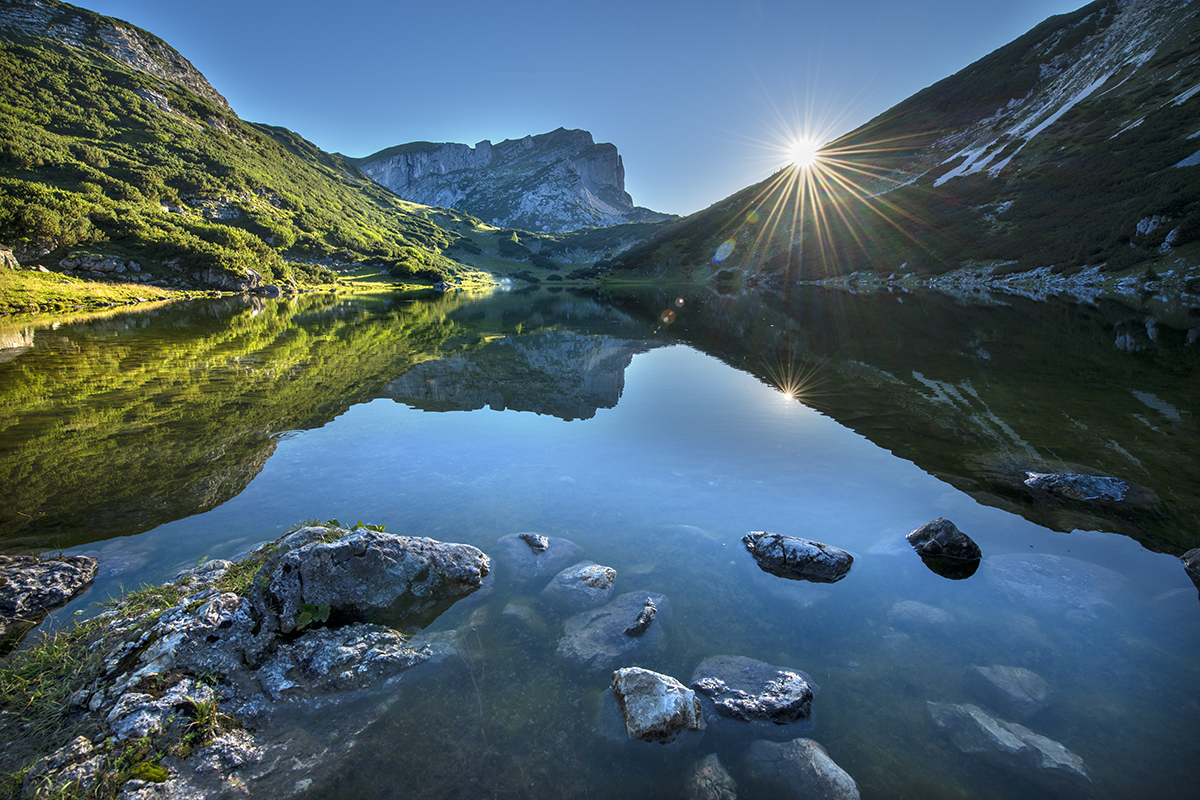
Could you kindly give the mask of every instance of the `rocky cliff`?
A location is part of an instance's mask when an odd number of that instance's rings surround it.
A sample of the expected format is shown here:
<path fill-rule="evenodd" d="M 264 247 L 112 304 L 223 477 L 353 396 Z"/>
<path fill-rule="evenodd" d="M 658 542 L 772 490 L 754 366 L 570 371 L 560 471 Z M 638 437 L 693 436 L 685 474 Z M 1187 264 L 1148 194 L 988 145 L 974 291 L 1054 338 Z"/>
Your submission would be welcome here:
<path fill-rule="evenodd" d="M 500 227 L 559 232 L 587 227 L 662 220 L 671 216 L 635 206 L 625 187 L 624 165 L 615 145 L 595 142 L 589 131 L 558 129 L 549 133 L 493 144 L 486 139 L 471 147 L 465 144 L 418 142 L 396 146 L 360 159 L 350 159 L 370 177 L 406 200 L 432 206 L 459 209 Z"/>

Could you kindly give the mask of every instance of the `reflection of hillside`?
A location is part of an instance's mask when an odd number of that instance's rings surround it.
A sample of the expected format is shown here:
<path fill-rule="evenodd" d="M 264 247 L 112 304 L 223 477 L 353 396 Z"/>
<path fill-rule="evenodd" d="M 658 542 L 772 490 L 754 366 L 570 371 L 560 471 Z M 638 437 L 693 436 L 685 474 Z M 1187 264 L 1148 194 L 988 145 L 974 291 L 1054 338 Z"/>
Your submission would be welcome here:
<path fill-rule="evenodd" d="M 482 409 L 485 405 L 495 410 L 510 409 L 552 415 L 567 420 L 592 418 L 598 409 L 615 407 L 624 388 L 624 372 L 635 354 L 646 349 L 641 343 L 601 336 L 586 336 L 566 331 L 550 331 L 532 335 L 502 338 L 466 355 L 458 354 L 445 359 L 423 362 L 388 384 L 383 394 L 412 406 L 433 411 Z"/>
<path fill-rule="evenodd" d="M 1094 529 L 1125 533 L 1156 550 L 1179 553 L 1200 543 L 1200 462 L 1200 429 L 1193 411 L 1200 407 L 1200 345 L 1188 345 L 1189 334 L 1120 303 L 1105 300 L 1089 306 L 1011 298 L 988 306 L 971 305 L 935 294 L 859 294 L 796 289 L 789 297 L 727 296 L 695 292 L 677 316 L 672 333 L 775 386 L 788 374 L 805 376 L 806 392 L 800 399 L 986 503 L 1004 507 L 1057 530 Z M 1142 487 L 1127 504 L 1092 506 L 1049 501 L 1023 485 L 1024 470 L 1064 470 L 1112 473 Z M 658 314 L 670 298 L 662 292 L 633 299 L 646 319 Z"/>

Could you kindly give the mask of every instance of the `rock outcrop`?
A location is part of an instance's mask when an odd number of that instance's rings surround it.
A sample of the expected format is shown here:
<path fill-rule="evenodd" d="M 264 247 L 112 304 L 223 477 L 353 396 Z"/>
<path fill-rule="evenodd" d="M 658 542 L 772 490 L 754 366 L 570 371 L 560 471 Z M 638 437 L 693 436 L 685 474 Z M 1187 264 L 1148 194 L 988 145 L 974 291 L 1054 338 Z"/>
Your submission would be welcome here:
<path fill-rule="evenodd" d="M 17 643 L 9 638 L 17 638 L 36 624 L 50 611 L 65 604 L 87 586 L 97 573 L 97 562 L 92 558 L 77 555 L 56 557 L 16 556 L 0 556 L 0 655 Z"/>
<path fill-rule="evenodd" d="M 747 533 L 743 538 L 743 542 L 762 570 L 778 576 L 796 580 L 829 583 L 839 581 L 849 572 L 854 558 L 848 553 L 835 547 L 806 539 L 768 532 Z"/>
<path fill-rule="evenodd" d="M 671 217 L 635 205 L 624 187 L 625 175 L 623 162 L 614 145 L 595 142 L 589 131 L 558 129 L 549 133 L 493 144 L 486 139 L 471 147 L 465 144 L 417 142 L 389 148 L 361 159 L 350 159 L 366 174 L 407 201 L 461 210 L 499 227 L 558 232 L 632 222 L 658 221 Z"/>

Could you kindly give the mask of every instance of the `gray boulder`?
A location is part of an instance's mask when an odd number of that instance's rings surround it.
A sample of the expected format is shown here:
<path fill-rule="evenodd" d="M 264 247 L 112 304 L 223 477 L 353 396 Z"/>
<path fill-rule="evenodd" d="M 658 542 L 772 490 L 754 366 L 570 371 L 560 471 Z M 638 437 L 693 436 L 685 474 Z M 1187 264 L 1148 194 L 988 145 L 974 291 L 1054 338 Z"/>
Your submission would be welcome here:
<path fill-rule="evenodd" d="M 1198 589 L 1200 589 L 1200 548 L 1195 548 L 1186 552 L 1181 558 L 1183 564 L 1186 572 Z"/>
<path fill-rule="evenodd" d="M 954 523 L 944 518 L 940 517 L 907 534 L 906 538 L 921 557 L 941 558 L 965 561 L 978 561 L 982 556 L 981 550 L 975 542 L 957 528 Z"/>
<path fill-rule="evenodd" d="M 685 792 L 685 800 L 737 800 L 737 785 L 720 760 L 716 753 L 712 753 L 694 764 L 686 779 Z"/>
<path fill-rule="evenodd" d="M 65 604 L 89 584 L 97 572 L 96 559 L 78 555 L 42 558 L 34 556 L 16 555 L 12 556 L 0 556 L 0 643 L 11 635 L 20 636 L 50 611 Z M 4 652 L 4 647 L 0 644 L 0 653 Z"/>
<path fill-rule="evenodd" d="M 1048 613 L 1066 613 L 1073 618 L 1084 620 L 1096 618 L 1098 610 L 1112 607 L 1112 598 L 1127 590 L 1129 580 L 1117 572 L 1101 566 L 1069 557 L 1035 553 L 1017 553 L 992 556 L 983 560 L 981 571 L 984 579 L 1015 600 L 1019 600 Z"/>
<path fill-rule="evenodd" d="M 570 540 L 558 537 L 548 537 L 532 532 L 521 532 L 500 537 L 492 553 L 504 576 L 520 582 L 531 582 L 540 579 L 545 580 L 572 564 L 577 563 L 582 555 L 582 549 Z"/>
<path fill-rule="evenodd" d="M 1108 476 L 1096 476 L 1073 473 L 1048 473 L 1026 472 L 1025 485 L 1037 490 L 1049 493 L 1064 499 L 1076 501 L 1099 501 L 1118 502 L 1124 499 L 1129 489 L 1129 483 L 1117 478 Z"/>
<path fill-rule="evenodd" d="M 571 614 L 605 604 L 612 596 L 616 572 L 613 568 L 586 561 L 579 563 L 560 571 L 542 591 L 540 596 L 543 603 L 560 614 Z"/>
<path fill-rule="evenodd" d="M 889 609 L 888 620 L 891 625 L 909 632 L 920 633 L 936 632 L 954 621 L 954 616 L 942 609 L 912 600 L 898 601 Z"/>
<path fill-rule="evenodd" d="M 785 742 L 755 740 L 750 746 L 745 762 L 748 777 L 772 797 L 789 800 L 860 800 L 859 788 L 853 778 L 834 762 L 820 744 L 806 737 Z"/>
<path fill-rule="evenodd" d="M 302 606 L 317 608 L 327 605 L 333 618 L 384 622 L 401 620 L 421 627 L 452 602 L 477 590 L 490 570 L 490 559 L 474 546 L 441 542 L 427 538 L 400 536 L 360 528 L 331 541 L 321 541 L 327 529 L 309 527 L 283 540 L 280 553 L 264 563 L 257 576 L 251 598 L 256 612 L 264 621 L 264 628 L 287 634 L 301 627 Z M 296 542 L 305 542 L 297 547 L 288 546 Z"/>
<path fill-rule="evenodd" d="M 826 583 L 838 582 L 849 572 L 854 558 L 848 553 L 835 547 L 806 539 L 768 532 L 756 531 L 743 536 L 743 542 L 762 570 L 780 577 Z"/>
<path fill-rule="evenodd" d="M 802 672 L 735 655 L 720 655 L 705 658 L 692 673 L 690 685 L 701 695 L 707 721 L 715 726 L 735 727 L 750 723 L 765 729 L 787 725 L 786 735 L 792 737 L 811 728 L 809 721 L 815 692 L 810 678 Z M 798 730 L 794 723 L 806 723 L 806 728 Z"/>
<path fill-rule="evenodd" d="M 590 670 L 603 670 L 611 667 L 617 659 L 630 659 L 656 653 L 662 648 L 664 641 L 662 626 L 670 617 L 669 599 L 660 594 L 642 591 L 621 594 L 604 606 L 584 611 L 567 619 L 564 625 L 564 634 L 558 643 L 557 652 L 559 657 Z M 654 620 L 639 637 L 626 632 L 643 611 L 647 599 L 653 602 L 657 610 Z"/>
<path fill-rule="evenodd" d="M 929 708 L 934 724 L 964 753 L 975 755 L 992 764 L 1005 769 L 1063 797 L 1090 797 L 1093 790 L 1092 781 L 1081 758 L 1059 743 L 1035 733 L 1016 723 L 997 720 L 971 704 L 956 705 L 930 702 Z"/>
<path fill-rule="evenodd" d="M 998 665 L 988 666 L 970 666 L 966 672 L 967 682 L 987 705 L 1011 718 L 1022 720 L 1028 719 L 1050 703 L 1053 694 L 1048 684 L 1037 673 L 1024 668 Z"/>
<path fill-rule="evenodd" d="M 632 738 L 663 743 L 671 742 L 683 731 L 703 729 L 704 723 L 699 700 L 693 691 L 685 687 L 672 677 L 637 667 L 629 667 L 613 671 L 611 685 L 620 707 L 628 736 Z"/>

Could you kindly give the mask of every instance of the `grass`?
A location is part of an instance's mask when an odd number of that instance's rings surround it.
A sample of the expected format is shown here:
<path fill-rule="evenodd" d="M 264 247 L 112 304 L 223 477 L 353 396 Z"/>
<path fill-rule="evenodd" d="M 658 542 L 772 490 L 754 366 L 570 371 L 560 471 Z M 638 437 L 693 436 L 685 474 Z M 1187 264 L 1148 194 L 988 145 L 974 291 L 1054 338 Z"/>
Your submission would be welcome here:
<path fill-rule="evenodd" d="M 98 309 L 174 299 L 182 296 L 183 292 L 148 285 L 89 281 L 52 272 L 0 270 L 0 314 L 8 315 L 17 314 L 54 313 Z"/>

